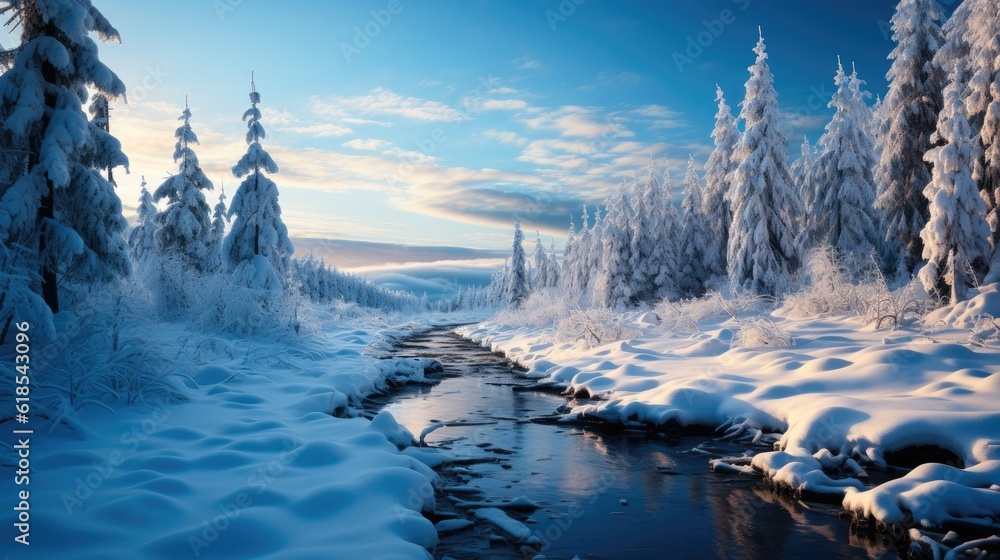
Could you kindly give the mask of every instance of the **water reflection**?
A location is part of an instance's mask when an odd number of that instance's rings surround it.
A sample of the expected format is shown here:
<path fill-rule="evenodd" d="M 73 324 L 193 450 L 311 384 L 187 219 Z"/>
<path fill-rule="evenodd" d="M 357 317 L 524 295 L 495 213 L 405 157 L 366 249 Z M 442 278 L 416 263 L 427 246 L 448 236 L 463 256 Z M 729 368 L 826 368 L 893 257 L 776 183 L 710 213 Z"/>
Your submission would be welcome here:
<path fill-rule="evenodd" d="M 707 447 L 716 455 L 742 453 L 742 448 L 715 443 L 699 447 L 706 438 L 668 438 L 629 434 L 601 434 L 579 429 L 511 420 L 545 416 L 566 402 L 561 397 L 542 393 L 510 390 L 511 372 L 503 366 L 470 364 L 495 361 L 489 353 L 471 344 L 456 343 L 451 336 L 438 334 L 424 338 L 424 349 L 408 349 L 409 355 L 436 356 L 450 368 L 468 368 L 465 376 L 447 379 L 430 390 L 407 391 L 385 408 L 416 434 L 435 419 L 496 423 L 478 426 L 447 426 L 430 434 L 426 441 L 469 456 L 495 457 L 495 462 L 469 465 L 465 483 L 482 489 L 484 498 L 499 501 L 525 495 L 544 507 L 523 519 L 544 544 L 547 558 L 618 559 L 706 558 L 760 560 L 791 558 L 897 558 L 894 550 L 851 539 L 848 523 L 837 518 L 835 509 L 812 509 L 764 490 L 756 480 L 743 476 L 710 473 L 707 462 L 712 456 L 701 452 Z"/>

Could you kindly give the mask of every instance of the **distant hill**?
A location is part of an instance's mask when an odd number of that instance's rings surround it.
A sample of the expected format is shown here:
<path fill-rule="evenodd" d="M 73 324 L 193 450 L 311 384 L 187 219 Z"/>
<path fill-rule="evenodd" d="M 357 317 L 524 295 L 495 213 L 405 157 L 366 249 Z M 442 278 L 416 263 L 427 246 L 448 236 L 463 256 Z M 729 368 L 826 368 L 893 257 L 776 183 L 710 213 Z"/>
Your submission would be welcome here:
<path fill-rule="evenodd" d="M 316 258 L 322 257 L 327 264 L 343 269 L 348 269 L 388 264 L 417 263 L 504 258 L 508 255 L 503 251 L 487 250 L 445 246 L 423 246 L 336 239 L 306 238 L 291 238 L 297 258 L 310 253 Z"/>

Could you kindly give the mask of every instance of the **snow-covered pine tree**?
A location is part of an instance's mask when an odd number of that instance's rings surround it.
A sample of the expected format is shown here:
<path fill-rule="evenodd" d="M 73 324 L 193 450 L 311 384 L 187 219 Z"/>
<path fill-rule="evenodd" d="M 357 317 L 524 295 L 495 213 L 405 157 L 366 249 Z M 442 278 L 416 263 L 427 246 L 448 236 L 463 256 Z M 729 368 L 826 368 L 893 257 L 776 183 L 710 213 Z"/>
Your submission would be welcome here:
<path fill-rule="evenodd" d="M 536 243 L 532 258 L 533 264 L 531 272 L 530 290 L 535 291 L 540 290 L 546 287 L 548 272 L 548 255 L 540 236 L 540 232 L 536 230 Z"/>
<path fill-rule="evenodd" d="M 731 109 L 726 103 L 722 89 L 717 85 L 716 98 L 718 106 L 712 138 L 715 146 L 705 165 L 705 188 L 703 209 L 710 231 L 708 238 L 709 245 L 705 248 L 706 260 L 706 272 L 711 277 L 725 277 L 727 273 L 727 254 L 729 238 L 729 229 L 732 222 L 732 210 L 729 200 L 735 164 L 732 156 L 740 137 Z"/>
<path fill-rule="evenodd" d="M 120 41 L 119 33 L 89 1 L 55 2 L 36 0 L 1 0 L 0 15 L 7 24 L 21 29 L 19 46 L 1 52 L 0 65 L 8 70 L 0 77 L 0 145 L 5 148 L 4 158 L 14 157 L 13 172 L 0 187 L 0 238 L 9 246 L 19 243 L 37 256 L 39 282 L 32 284 L 53 312 L 59 312 L 58 271 L 72 269 L 74 277 L 85 281 L 108 280 L 129 273 L 128 249 L 122 233 L 127 227 L 120 201 L 111 184 L 97 170 L 129 165 L 117 139 L 88 121 L 83 109 L 86 87 L 114 99 L 125 95 L 125 85 L 99 58 L 98 47 L 90 35 L 91 31 L 104 41 Z"/>
<path fill-rule="evenodd" d="M 746 95 L 740 116 L 745 123 L 745 131 L 736 147 L 733 160 L 737 163 L 730 197 L 733 213 L 728 250 L 729 277 L 732 284 L 759 294 L 775 294 L 781 291 L 791 273 L 798 265 L 794 225 L 802 213 L 800 201 L 792 186 L 793 182 L 789 169 L 787 144 L 779 129 L 779 107 L 762 35 L 754 50 L 758 58 L 749 69 L 751 76 L 746 85 Z"/>
<path fill-rule="evenodd" d="M 601 268 L 603 264 L 603 246 L 604 224 L 602 220 L 602 211 L 600 205 L 595 205 L 594 214 L 594 222 L 591 228 L 591 250 L 589 254 L 588 268 L 587 273 L 590 285 L 594 279 Z"/>
<path fill-rule="evenodd" d="M 820 140 L 822 152 L 814 164 L 809 180 L 815 187 L 816 196 L 799 239 L 800 250 L 805 251 L 821 245 L 830 246 L 841 255 L 852 255 L 859 258 L 882 248 L 881 219 L 874 207 L 875 191 L 872 174 L 876 161 L 873 143 L 870 137 L 870 110 L 864 100 L 871 95 L 862 89 L 864 83 L 855 72 L 848 76 L 838 58 L 838 68 L 834 80 L 837 88 L 828 105 L 836 111 Z"/>
<path fill-rule="evenodd" d="M 135 262 L 139 263 L 144 261 L 152 255 L 156 248 L 155 234 L 157 229 L 157 220 L 158 211 L 148 190 L 144 176 L 141 178 L 141 190 L 137 212 L 137 220 L 129 235 L 130 254 Z"/>
<path fill-rule="evenodd" d="M 813 214 L 813 210 L 815 203 L 817 193 L 809 179 L 811 173 L 817 156 L 816 152 L 810 143 L 807 136 L 804 135 L 800 155 L 792 164 L 790 168 L 796 191 L 798 192 L 803 205 L 803 221 L 807 222 Z"/>
<path fill-rule="evenodd" d="M 976 154 L 972 130 L 962 110 L 963 100 L 961 82 L 956 79 L 951 82 L 944 92 L 945 100 L 932 141 L 940 145 L 928 151 L 925 158 L 933 166 L 932 179 L 923 192 L 930 203 L 930 218 L 921 232 L 924 245 L 923 256 L 928 262 L 918 273 L 926 290 L 954 302 L 963 300 L 969 287 L 974 286 L 988 266 L 990 230 L 985 218 L 986 205 L 973 178 L 973 163 Z"/>
<path fill-rule="evenodd" d="M 563 257 L 560 269 L 560 285 L 564 291 L 568 292 L 572 289 L 571 282 L 577 256 L 577 246 L 578 242 L 575 224 L 571 215 L 569 229 L 564 248 Z"/>
<path fill-rule="evenodd" d="M 631 239 L 632 231 L 631 217 L 632 211 L 628 197 L 629 186 L 624 182 L 616 194 L 606 203 L 607 213 L 603 221 L 602 250 L 603 256 L 599 282 L 597 284 L 597 299 L 609 308 L 622 308 L 632 301 Z"/>
<path fill-rule="evenodd" d="M 922 156 L 931 146 L 930 140 L 942 104 L 941 93 L 943 85 L 940 75 L 931 62 L 943 39 L 940 23 L 942 16 L 937 0 L 901 0 L 891 21 L 896 46 L 888 57 L 894 60 L 886 77 L 889 82 L 889 89 L 880 109 L 883 119 L 881 154 L 875 173 L 875 180 L 878 188 L 876 207 L 885 215 L 887 255 L 897 254 L 899 261 L 883 263 L 888 268 L 902 267 L 898 272 L 908 275 L 919 261 L 922 250 L 921 231 L 928 217 L 928 204 L 922 193 L 930 178 L 930 171 Z"/>
<path fill-rule="evenodd" d="M 968 88 L 964 95 L 965 103 L 965 113 L 971 125 L 974 137 L 978 136 L 973 172 L 973 179 L 978 183 L 981 196 L 985 202 L 987 221 L 991 230 L 991 244 L 996 255 L 995 262 L 1000 263 L 1000 251 L 995 251 L 1000 242 L 1000 10 L 994 0 L 967 0 L 970 11 L 968 19 L 969 28 L 966 36 L 971 50 L 969 61 L 970 70 Z"/>
<path fill-rule="evenodd" d="M 709 230 L 703 211 L 703 198 L 701 180 L 698 174 L 693 156 L 689 156 L 689 160 L 685 180 L 684 198 L 681 207 L 683 213 L 680 258 L 680 269 L 678 275 L 678 287 L 683 297 L 701 297 L 704 293 L 707 276 L 705 265 L 707 241 Z"/>
<path fill-rule="evenodd" d="M 570 289 L 570 293 L 580 297 L 585 294 L 591 280 L 591 275 L 597 272 L 591 267 L 593 263 L 594 241 L 594 234 L 589 223 L 589 215 L 586 205 L 583 205 L 582 216 L 582 223 L 574 250 L 574 256 L 572 260 L 573 267 L 567 279 L 567 284 Z"/>
<path fill-rule="evenodd" d="M 654 281 L 657 288 L 657 298 L 676 299 L 680 296 L 678 273 L 681 267 L 680 260 L 680 243 L 682 227 L 679 214 L 673 202 L 672 187 L 672 182 L 668 166 L 664 163 L 662 171 L 662 176 L 659 182 L 659 203 L 656 207 L 660 213 L 659 221 L 661 225 L 658 244 L 652 260 L 659 263 L 658 274 Z"/>
<path fill-rule="evenodd" d="M 498 307 L 507 304 L 510 263 L 508 259 L 504 264 L 493 271 L 490 283 L 487 289 L 487 298 L 491 304 Z"/>
<path fill-rule="evenodd" d="M 212 245 L 210 249 L 210 256 L 213 262 L 213 270 L 221 270 L 223 258 L 222 253 L 226 227 L 228 223 L 228 210 L 225 201 L 227 197 L 223 186 L 220 193 L 219 200 L 213 210 L 211 229 L 212 235 Z"/>
<path fill-rule="evenodd" d="M 512 247 L 512 255 L 504 284 L 506 302 L 514 308 L 519 308 L 529 296 L 528 278 L 526 264 L 526 256 L 523 246 L 524 237 L 521 227 L 520 220 L 516 218 L 514 228 L 514 239 Z"/>
<path fill-rule="evenodd" d="M 199 161 L 191 145 L 199 142 L 190 125 L 191 113 L 186 101 L 181 117 L 182 124 L 175 132 L 176 143 L 173 158 L 179 165 L 179 172 L 165 180 L 153 193 L 154 202 L 167 199 L 167 207 L 158 214 L 158 226 L 156 237 L 158 248 L 168 255 L 174 255 L 198 272 L 209 272 L 213 269 L 210 254 L 212 238 L 209 208 L 203 190 L 212 190 L 214 186 L 200 167 Z"/>
<path fill-rule="evenodd" d="M 278 187 L 263 173 L 278 173 L 278 167 L 259 142 L 265 138 L 265 131 L 260 122 L 261 113 L 258 107 L 261 97 L 252 79 L 250 97 L 251 106 L 242 116 L 248 127 L 246 138 L 248 146 L 246 154 L 231 169 L 235 177 L 245 179 L 232 198 L 228 214 L 232 221 L 232 228 L 224 243 L 223 253 L 228 267 L 234 271 L 234 278 L 250 287 L 262 289 L 276 289 L 280 286 L 272 285 L 275 278 L 282 286 L 286 281 L 289 260 L 294 250 L 281 216 L 281 210 L 278 200 Z M 268 279 L 262 282 L 257 279 Z"/>
<path fill-rule="evenodd" d="M 651 300 L 655 289 L 652 281 L 651 268 L 652 233 L 650 229 L 651 222 L 655 219 L 654 210 L 644 206 L 642 197 L 644 190 L 638 178 L 624 181 L 621 188 L 626 194 L 626 199 L 629 205 L 629 238 L 628 261 L 627 266 L 630 276 L 628 281 L 631 293 L 631 303 Z"/>
<path fill-rule="evenodd" d="M 545 280 L 545 287 L 552 288 L 559 286 L 560 274 L 560 269 L 555 248 L 555 242 L 552 238 L 547 259 L 546 258 L 547 268 Z"/>
<path fill-rule="evenodd" d="M 93 96 L 91 104 L 88 110 L 92 116 L 91 121 L 97 128 L 106 132 L 110 133 L 110 102 L 107 96 L 98 93 Z M 113 168 L 106 169 L 108 182 L 114 187 L 118 187 L 113 176 Z"/>

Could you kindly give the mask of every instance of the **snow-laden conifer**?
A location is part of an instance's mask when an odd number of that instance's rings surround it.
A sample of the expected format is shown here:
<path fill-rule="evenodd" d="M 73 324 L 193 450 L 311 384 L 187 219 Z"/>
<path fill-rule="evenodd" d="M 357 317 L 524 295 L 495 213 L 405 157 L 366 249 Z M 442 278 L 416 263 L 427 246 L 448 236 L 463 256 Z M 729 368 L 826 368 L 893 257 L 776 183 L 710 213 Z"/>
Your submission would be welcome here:
<path fill-rule="evenodd" d="M 276 289 L 287 280 L 288 263 L 294 249 L 288 235 L 287 228 L 281 218 L 278 187 L 265 173 L 278 173 L 278 166 L 260 143 L 265 137 L 265 131 L 260 121 L 261 113 L 258 105 L 262 98 L 251 80 L 250 105 L 242 116 L 248 127 L 246 138 L 248 146 L 246 154 L 232 168 L 233 175 L 243 180 L 232 198 L 228 213 L 233 225 L 224 242 L 223 253 L 226 264 L 233 271 L 235 280 L 254 288 Z M 276 279 L 279 286 L 273 285 Z"/>
<path fill-rule="evenodd" d="M 798 263 L 794 225 L 802 213 L 800 200 L 793 188 L 793 181 L 789 170 L 787 143 L 780 131 L 779 122 L 780 113 L 772 74 L 768 65 L 764 40 L 762 35 L 754 50 L 758 58 L 749 69 L 751 76 L 746 85 L 746 94 L 741 113 L 746 129 L 735 149 L 734 160 L 737 164 L 729 199 L 733 210 L 728 251 L 729 278 L 733 285 L 760 294 L 775 294 L 781 291 Z"/>

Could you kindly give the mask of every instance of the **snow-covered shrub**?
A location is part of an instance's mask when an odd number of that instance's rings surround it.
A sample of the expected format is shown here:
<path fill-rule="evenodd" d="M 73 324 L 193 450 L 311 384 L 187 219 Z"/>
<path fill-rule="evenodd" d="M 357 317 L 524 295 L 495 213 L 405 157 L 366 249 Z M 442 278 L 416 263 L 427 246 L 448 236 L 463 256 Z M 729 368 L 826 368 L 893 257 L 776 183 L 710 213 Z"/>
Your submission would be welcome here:
<path fill-rule="evenodd" d="M 870 324 L 874 324 L 877 329 L 890 326 L 893 330 L 910 325 L 917 321 L 933 308 L 937 306 L 935 301 L 928 297 L 917 282 L 912 282 L 901 288 L 892 291 L 882 273 L 876 269 L 875 278 L 866 291 L 865 297 L 866 303 L 864 318 Z"/>
<path fill-rule="evenodd" d="M 531 328 L 546 327 L 553 328 L 563 320 L 580 309 L 559 291 L 550 289 L 543 289 L 532 293 L 519 308 L 504 308 L 491 319 L 496 322 L 516 328 L 527 327 Z"/>
<path fill-rule="evenodd" d="M 682 310 L 682 306 L 689 302 L 698 300 L 688 300 L 680 302 L 672 302 L 665 299 L 656 306 L 656 313 L 664 330 L 671 333 L 695 333 L 700 332 L 698 321 L 693 318 Z"/>
<path fill-rule="evenodd" d="M 857 258 L 851 255 L 842 258 L 836 250 L 827 245 L 811 250 L 805 260 L 804 267 L 797 280 L 800 289 L 789 294 L 784 298 L 783 307 L 796 315 L 805 316 L 814 316 L 827 313 L 854 316 L 864 315 L 868 307 L 868 300 L 875 291 L 872 282 L 856 282 L 852 279 L 873 276 L 874 261 L 870 257 L 866 260 Z"/>
<path fill-rule="evenodd" d="M 788 347 L 792 345 L 792 338 L 789 333 L 781 329 L 768 319 L 762 318 L 739 320 L 739 331 L 735 334 L 731 346 L 735 348 L 751 348 Z"/>
<path fill-rule="evenodd" d="M 269 284 L 274 289 L 262 289 L 263 284 L 254 284 L 244 277 L 242 282 L 237 276 L 223 273 L 203 276 L 201 289 L 191 295 L 197 303 L 192 309 L 191 321 L 207 331 L 237 334 L 242 336 L 267 333 L 278 334 L 278 331 L 287 331 L 290 326 L 294 330 L 296 309 L 281 287 L 279 281 L 277 285 Z M 267 265 L 264 270 L 274 272 Z"/>
<path fill-rule="evenodd" d="M 54 335 L 51 311 L 40 296 L 31 289 L 33 284 L 40 281 L 37 276 L 37 264 L 31 251 L 20 245 L 9 247 L 0 239 L 0 348 L 13 341 L 10 336 L 12 325 L 27 321 L 34 332 L 33 338 L 39 341 L 51 339 Z"/>
<path fill-rule="evenodd" d="M 37 348 L 32 358 L 34 381 L 33 403 L 40 416 L 53 426 L 64 423 L 76 429 L 75 411 L 90 406 L 111 409 L 110 403 L 118 401 L 128 404 L 151 404 L 155 398 L 184 399 L 176 382 L 184 373 L 163 353 L 153 334 L 154 303 L 150 294 L 135 277 L 118 282 L 99 284 L 65 284 L 65 298 L 74 313 L 64 312 L 57 316 L 57 334 L 53 341 Z"/>
<path fill-rule="evenodd" d="M 202 275 L 193 270 L 183 257 L 176 254 L 163 252 L 157 255 L 157 258 L 137 263 L 137 275 L 149 291 L 153 300 L 155 315 L 168 320 L 181 319 L 193 306 L 193 290 L 201 284 Z"/>
<path fill-rule="evenodd" d="M 555 334 L 555 340 L 560 343 L 582 341 L 591 347 L 640 336 L 642 332 L 631 323 L 626 316 L 611 309 L 595 307 L 585 310 L 575 310 L 569 316 L 558 323 Z"/>
<path fill-rule="evenodd" d="M 774 308 L 774 297 L 756 294 L 746 290 L 735 290 L 725 293 L 713 291 L 700 298 L 672 302 L 666 299 L 658 303 L 654 308 L 665 328 L 674 332 L 698 332 L 698 324 L 704 321 L 717 319 L 729 316 L 738 316 L 750 312 L 760 312 Z"/>
<path fill-rule="evenodd" d="M 975 323 L 970 329 L 970 344 L 981 346 L 985 346 L 991 342 L 1000 341 L 1000 321 L 994 316 L 987 314 L 982 314 L 977 317 Z"/>

